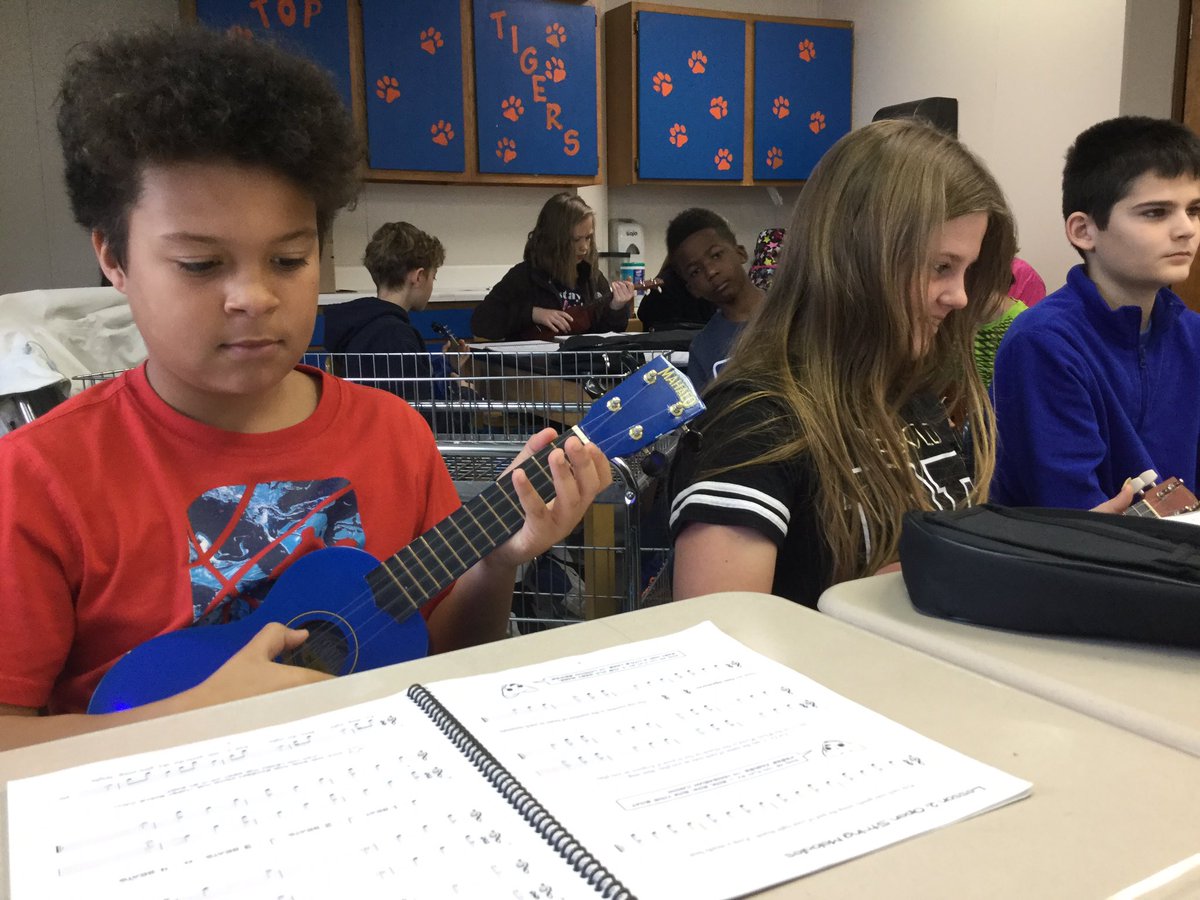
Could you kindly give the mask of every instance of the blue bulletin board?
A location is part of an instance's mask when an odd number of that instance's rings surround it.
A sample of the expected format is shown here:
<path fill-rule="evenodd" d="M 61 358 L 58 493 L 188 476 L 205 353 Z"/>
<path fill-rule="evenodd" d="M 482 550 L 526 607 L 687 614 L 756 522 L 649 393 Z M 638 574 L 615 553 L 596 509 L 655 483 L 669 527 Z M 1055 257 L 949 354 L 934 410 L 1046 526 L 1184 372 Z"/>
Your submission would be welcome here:
<path fill-rule="evenodd" d="M 475 0 L 473 27 L 479 169 L 480 173 L 595 176 L 599 169 L 597 121 L 597 21 L 595 8 L 546 0 Z"/>
<path fill-rule="evenodd" d="M 349 30 L 346 0 L 195 0 L 196 16 L 200 23 L 221 31 L 235 29 L 255 38 L 270 40 L 294 53 L 309 58 L 330 72 L 349 110 L 351 106 L 351 82 L 349 52 Z"/>
<path fill-rule="evenodd" d="M 807 179 L 816 163 L 828 148 L 851 129 L 852 30 L 848 28 L 769 22 L 754 22 L 754 145 L 753 176 L 756 180 Z"/>
<path fill-rule="evenodd" d="M 638 179 L 684 179 L 741 181 L 743 176 L 745 57 L 745 22 L 740 20 L 680 14 L 643 12 L 638 14 Z"/>
<path fill-rule="evenodd" d="M 365 107 L 367 119 L 369 166 L 374 169 L 390 169 L 461 173 L 466 169 L 463 118 L 462 22 L 459 3 L 448 0 L 362 0 Z"/>

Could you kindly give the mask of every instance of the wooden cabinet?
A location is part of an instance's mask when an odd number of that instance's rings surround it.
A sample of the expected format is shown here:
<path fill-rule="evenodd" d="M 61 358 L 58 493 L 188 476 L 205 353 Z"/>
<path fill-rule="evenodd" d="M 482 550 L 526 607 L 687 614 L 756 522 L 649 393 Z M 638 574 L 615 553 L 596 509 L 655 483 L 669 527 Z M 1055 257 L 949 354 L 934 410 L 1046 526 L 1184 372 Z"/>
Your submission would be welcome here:
<path fill-rule="evenodd" d="M 852 30 L 848 27 L 767 20 L 753 22 L 754 73 L 753 82 L 754 107 L 752 116 L 753 178 L 757 181 L 801 180 L 808 177 L 814 165 L 832 144 L 851 129 Z"/>
<path fill-rule="evenodd" d="M 363 110 L 365 114 L 369 167 L 374 170 L 408 170 L 424 172 L 465 173 L 467 156 L 464 122 L 464 81 L 461 7 L 445 0 L 408 0 L 399 4 L 391 0 L 360 0 L 363 87 Z"/>
<path fill-rule="evenodd" d="M 742 184 L 803 181 L 825 150 L 851 127 L 852 30 L 850 23 L 760 16 L 668 7 L 635 2 L 610 10 L 605 17 L 606 53 L 608 182 L 615 185 L 660 181 L 695 183 L 722 182 Z"/>
<path fill-rule="evenodd" d="M 599 177 L 598 22 L 593 4 L 546 0 L 349 0 L 351 45 L 360 60 L 355 67 L 355 119 L 365 125 L 369 156 L 368 180 L 474 183 L 579 185 L 595 183 Z"/>
<path fill-rule="evenodd" d="M 253 39 L 269 40 L 317 63 L 329 71 L 349 107 L 352 101 L 352 74 L 349 17 L 345 0 L 181 0 L 180 6 L 182 18 L 196 20 L 208 27 L 221 31 L 232 31 Z"/>
<path fill-rule="evenodd" d="M 575 6 L 559 2 L 513 3 L 508 0 L 474 0 L 474 58 L 478 156 L 480 173 L 583 176 L 595 179 L 599 172 L 599 153 L 597 15 L 593 6 Z"/>
<path fill-rule="evenodd" d="M 638 178 L 642 179 L 743 180 L 746 109 L 746 23 L 739 19 L 643 11 L 639 15 L 636 93 Z"/>

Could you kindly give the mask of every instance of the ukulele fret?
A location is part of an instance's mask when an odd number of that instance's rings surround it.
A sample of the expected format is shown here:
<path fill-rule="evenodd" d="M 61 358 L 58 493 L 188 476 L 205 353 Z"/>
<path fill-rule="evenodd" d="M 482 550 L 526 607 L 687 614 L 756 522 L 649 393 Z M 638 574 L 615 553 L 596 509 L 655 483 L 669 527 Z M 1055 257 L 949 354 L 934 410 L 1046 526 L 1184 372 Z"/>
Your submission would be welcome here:
<path fill-rule="evenodd" d="M 402 593 L 432 598 L 501 543 L 519 531 L 524 522 L 524 514 L 509 478 L 489 485 L 471 502 L 462 506 L 441 523 L 381 564 Z M 566 439 L 560 438 L 521 465 L 538 495 L 547 502 L 553 498 L 553 482 L 542 460 Z M 422 605 L 409 602 L 407 608 L 394 609 L 388 596 L 376 596 L 379 606 L 400 621 Z M 452 568 L 431 543 L 435 534 L 460 565 Z M 452 526 L 467 542 L 456 550 L 447 533 Z M 480 534 L 474 539 L 469 537 L 460 522 L 466 523 L 468 517 Z M 506 500 L 510 509 L 501 513 L 501 499 Z M 405 581 L 416 584 L 419 590 L 413 591 L 404 585 Z M 439 568 L 445 575 L 434 574 Z"/>
<path fill-rule="evenodd" d="M 417 563 L 433 582 L 437 582 L 440 578 L 426 564 L 426 559 L 440 566 L 449 577 L 454 578 L 454 570 L 450 569 L 434 552 L 427 535 L 422 535 L 413 542 L 413 552 Z M 414 545 L 419 544 L 425 548 L 425 552 L 421 553 L 419 548 Z"/>
<path fill-rule="evenodd" d="M 443 529 L 439 528 L 434 530 L 430 533 L 440 538 L 447 549 L 460 566 L 465 565 L 464 561 L 446 535 L 442 533 Z"/>

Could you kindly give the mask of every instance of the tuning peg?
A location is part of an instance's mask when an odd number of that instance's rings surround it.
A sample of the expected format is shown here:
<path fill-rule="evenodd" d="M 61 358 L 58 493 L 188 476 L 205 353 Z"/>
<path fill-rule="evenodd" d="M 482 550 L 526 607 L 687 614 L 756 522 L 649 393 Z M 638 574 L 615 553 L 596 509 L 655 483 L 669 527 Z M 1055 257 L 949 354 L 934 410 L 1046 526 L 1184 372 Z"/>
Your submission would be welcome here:
<path fill-rule="evenodd" d="M 1149 469 L 1129 481 L 1133 486 L 1135 493 L 1141 493 L 1158 482 L 1159 476 L 1157 472 L 1153 469 Z"/>

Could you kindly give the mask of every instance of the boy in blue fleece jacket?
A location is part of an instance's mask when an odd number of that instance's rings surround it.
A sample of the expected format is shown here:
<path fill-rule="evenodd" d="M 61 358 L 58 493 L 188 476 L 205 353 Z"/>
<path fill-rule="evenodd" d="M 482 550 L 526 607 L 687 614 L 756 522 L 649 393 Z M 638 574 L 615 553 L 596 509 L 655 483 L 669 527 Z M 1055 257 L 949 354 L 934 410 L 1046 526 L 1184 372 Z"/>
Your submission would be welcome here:
<path fill-rule="evenodd" d="M 997 463 L 990 498 L 1001 504 L 1091 508 L 1120 492 L 1125 481 L 1149 468 L 1197 487 L 1200 437 L 1200 319 L 1166 285 L 1186 280 L 1200 239 L 1200 138 L 1175 121 L 1123 116 L 1097 124 L 1080 134 L 1067 154 L 1063 177 L 1063 210 L 1067 237 L 1085 261 L 1068 272 L 1067 285 L 1015 320 L 997 352 L 993 389 L 998 431 Z"/>

